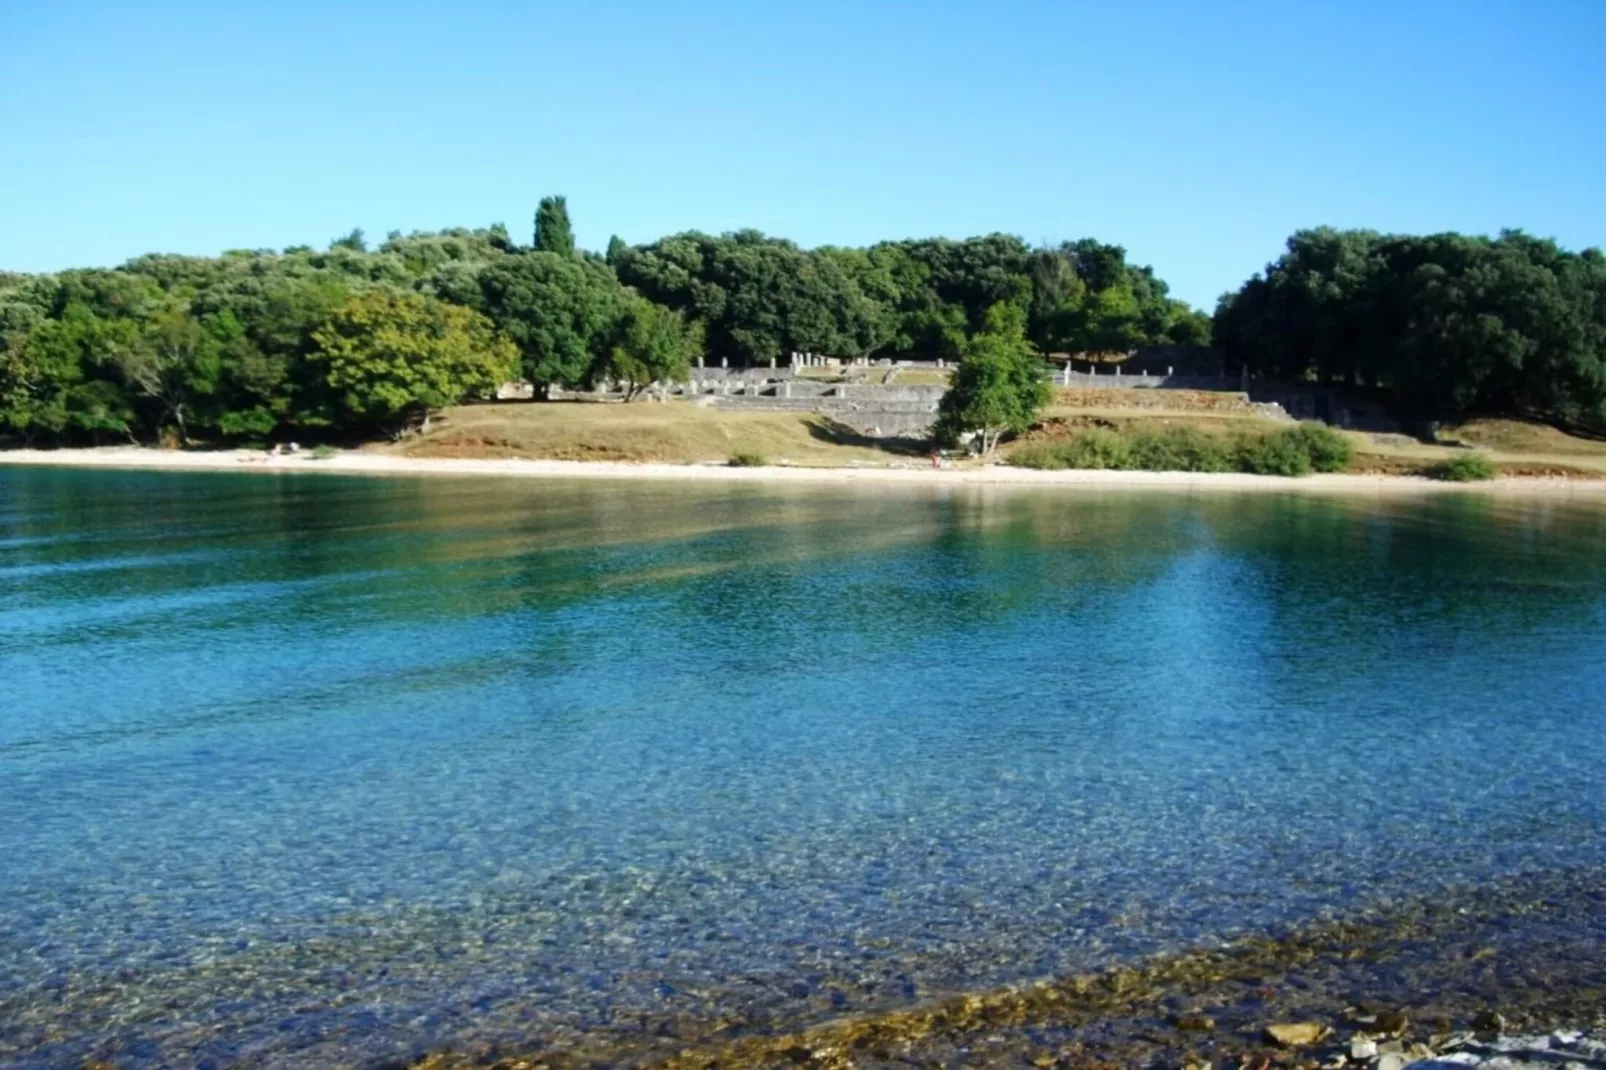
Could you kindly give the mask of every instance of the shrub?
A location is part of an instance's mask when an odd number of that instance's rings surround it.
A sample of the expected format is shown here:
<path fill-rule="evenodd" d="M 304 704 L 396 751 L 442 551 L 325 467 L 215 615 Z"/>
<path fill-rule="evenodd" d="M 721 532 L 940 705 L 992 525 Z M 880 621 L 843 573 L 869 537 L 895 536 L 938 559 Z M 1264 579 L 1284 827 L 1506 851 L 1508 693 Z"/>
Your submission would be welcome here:
<path fill-rule="evenodd" d="M 1063 452 L 1065 467 L 1089 469 L 1122 469 L 1132 467 L 1128 442 L 1116 432 L 1095 428 L 1086 431 L 1065 443 Z"/>
<path fill-rule="evenodd" d="M 762 467 L 768 464 L 767 458 L 761 454 L 750 452 L 738 452 L 730 455 L 727 464 L 732 467 Z"/>
<path fill-rule="evenodd" d="M 1231 471 L 1231 458 L 1226 447 L 1219 439 L 1193 428 L 1173 428 L 1157 431 L 1141 432 L 1133 436 L 1130 443 L 1130 467 L 1153 471 L 1217 472 Z"/>
<path fill-rule="evenodd" d="M 1068 468 L 1063 458 L 1063 443 L 1037 441 L 1025 443 L 1012 451 L 1008 456 L 1008 461 L 1011 465 L 1019 467 L 1044 470 Z"/>
<path fill-rule="evenodd" d="M 1339 432 L 1319 422 L 1304 422 L 1291 432 L 1301 443 L 1310 459 L 1310 466 L 1315 472 L 1331 473 L 1344 471 L 1348 468 L 1352 457 L 1352 446 L 1350 440 Z"/>
<path fill-rule="evenodd" d="M 1014 451 L 1009 460 L 1017 466 L 1042 469 L 1132 469 L 1154 471 L 1208 472 L 1242 471 L 1255 474 L 1302 476 L 1314 471 L 1331 472 L 1347 468 L 1352 454 L 1349 439 L 1324 425 L 1311 423 L 1263 434 L 1246 434 L 1230 442 L 1193 428 L 1182 427 L 1121 433 L 1097 428 L 1083 431 L 1066 440 L 1026 443 Z"/>
<path fill-rule="evenodd" d="M 1494 468 L 1486 458 L 1478 454 L 1472 453 L 1452 458 L 1429 469 L 1428 474 L 1431 478 L 1447 481 L 1464 482 L 1486 481 L 1495 478 Z"/>
<path fill-rule="evenodd" d="M 314 460 L 326 460 L 334 458 L 338 451 L 333 447 L 326 444 L 320 444 L 313 449 L 311 455 Z"/>
<path fill-rule="evenodd" d="M 1029 443 L 1016 450 L 1011 456 L 1011 463 L 1024 467 L 1044 469 L 1118 469 L 1131 467 L 1128 442 L 1115 432 L 1096 428 L 1081 432 L 1073 437 L 1062 441 Z"/>
<path fill-rule="evenodd" d="M 1234 452 L 1236 467 L 1241 471 L 1253 474 L 1291 476 L 1303 476 L 1311 473 L 1312 461 L 1299 430 L 1295 428 L 1256 436 L 1241 437 L 1236 443 Z"/>

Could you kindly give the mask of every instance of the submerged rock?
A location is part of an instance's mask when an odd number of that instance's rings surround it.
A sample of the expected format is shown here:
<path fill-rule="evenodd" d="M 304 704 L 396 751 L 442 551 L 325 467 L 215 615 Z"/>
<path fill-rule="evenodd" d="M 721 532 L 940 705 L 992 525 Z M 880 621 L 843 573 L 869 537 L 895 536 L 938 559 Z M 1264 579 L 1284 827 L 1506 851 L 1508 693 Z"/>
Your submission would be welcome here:
<path fill-rule="evenodd" d="M 1331 1028 L 1323 1024 L 1314 1022 L 1272 1024 L 1265 1031 L 1269 1040 L 1281 1047 L 1286 1048 L 1308 1047 L 1319 1043 L 1332 1033 Z"/>

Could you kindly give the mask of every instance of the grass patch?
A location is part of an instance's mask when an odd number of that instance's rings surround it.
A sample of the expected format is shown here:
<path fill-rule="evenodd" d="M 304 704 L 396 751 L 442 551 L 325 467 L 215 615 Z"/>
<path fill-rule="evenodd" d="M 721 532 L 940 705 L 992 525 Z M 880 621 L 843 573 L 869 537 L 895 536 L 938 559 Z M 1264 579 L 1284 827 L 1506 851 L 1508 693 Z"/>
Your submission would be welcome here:
<path fill-rule="evenodd" d="M 336 456 L 338 451 L 332 446 L 325 444 L 320 444 L 311 451 L 311 457 L 315 460 L 329 460 Z"/>
<path fill-rule="evenodd" d="M 429 431 L 385 450 L 403 456 L 459 458 L 520 458 L 589 461 L 724 464 L 733 453 L 752 453 L 805 466 L 882 465 L 912 455 L 907 444 L 858 436 L 850 440 L 821 432 L 822 416 L 811 412 L 752 411 L 706 406 L 676 399 L 665 403 L 609 404 L 519 402 L 461 406 L 448 409 Z"/>
<path fill-rule="evenodd" d="M 948 370 L 925 369 L 896 369 L 885 379 L 888 384 L 899 386 L 947 386 L 951 379 L 951 374 Z"/>
<path fill-rule="evenodd" d="M 1352 453 L 1348 439 L 1322 424 L 1306 424 L 1257 434 L 1241 434 L 1228 438 L 1188 427 L 1114 430 L 1093 427 L 1064 439 L 1023 443 L 1010 456 L 1011 464 L 1036 469 L 1098 469 L 1203 472 L 1237 471 L 1255 474 L 1301 476 L 1316 472 L 1342 471 L 1349 465 Z"/>
<path fill-rule="evenodd" d="M 1427 475 L 1438 480 L 1456 482 L 1475 482 L 1492 480 L 1495 476 L 1494 468 L 1486 458 L 1477 454 L 1469 454 L 1449 459 L 1428 469 Z"/>
<path fill-rule="evenodd" d="M 728 459 L 727 464 L 732 467 L 763 467 L 768 465 L 769 461 L 764 455 L 751 452 L 737 452 L 731 454 Z"/>

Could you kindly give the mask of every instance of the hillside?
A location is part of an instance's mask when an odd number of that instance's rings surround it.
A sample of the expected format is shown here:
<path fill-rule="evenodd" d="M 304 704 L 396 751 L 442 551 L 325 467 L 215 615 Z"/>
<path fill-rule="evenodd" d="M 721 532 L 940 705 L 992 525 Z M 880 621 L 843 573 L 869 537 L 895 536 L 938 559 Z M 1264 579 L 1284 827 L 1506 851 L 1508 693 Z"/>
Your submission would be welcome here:
<path fill-rule="evenodd" d="M 449 408 L 430 433 L 376 450 L 409 457 L 509 458 L 718 464 L 738 453 L 756 454 L 770 463 L 817 467 L 922 463 L 927 449 L 917 442 L 869 438 L 817 414 L 731 410 L 671 401 L 664 403 L 510 403 Z M 1442 430 L 1443 445 L 1426 445 L 1406 436 L 1347 432 L 1356 449 L 1353 471 L 1411 475 L 1476 447 L 1505 475 L 1606 476 L 1606 443 L 1572 436 L 1542 424 L 1484 418 Z M 1069 435 L 1088 428 L 1187 427 L 1222 436 L 1260 432 L 1286 426 L 1228 394 L 1151 391 L 1099 392 L 1096 406 L 1085 393 L 1061 391 L 1035 430 L 1004 447 L 1004 458 L 1017 443 Z"/>

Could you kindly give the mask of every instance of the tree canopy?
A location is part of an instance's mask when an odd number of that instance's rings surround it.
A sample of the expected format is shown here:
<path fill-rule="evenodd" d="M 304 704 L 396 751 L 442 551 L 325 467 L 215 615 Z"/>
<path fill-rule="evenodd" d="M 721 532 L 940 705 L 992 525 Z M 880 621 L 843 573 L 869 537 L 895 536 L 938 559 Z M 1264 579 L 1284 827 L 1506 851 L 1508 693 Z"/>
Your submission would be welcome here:
<path fill-rule="evenodd" d="M 1282 256 L 1220 303 L 1214 321 L 1214 338 L 1227 357 L 1269 378 L 1370 387 L 1385 392 L 1399 412 L 1421 419 L 1453 418 L 1474 412 L 1526 416 L 1572 425 L 1606 426 L 1606 259 L 1595 249 L 1574 253 L 1513 230 L 1492 238 L 1448 234 L 1409 236 L 1323 229 L 1295 233 Z"/>
<path fill-rule="evenodd" d="M 1124 248 L 1088 239 L 1037 248 L 1010 234 L 886 241 L 866 247 L 805 247 L 750 230 L 716 236 L 690 231 L 641 245 L 611 238 L 604 256 L 577 249 L 565 198 L 541 198 L 531 244 L 516 243 L 503 226 L 388 235 L 377 244 L 355 228 L 323 248 L 235 249 L 214 257 L 150 254 L 113 267 L 34 275 L 0 274 L 0 431 L 27 440 L 244 439 L 372 427 L 417 416 L 460 385 L 472 395 L 483 383 L 447 353 L 463 338 L 495 357 L 511 344 L 520 375 L 545 392 L 608 378 L 638 393 L 651 382 L 679 379 L 700 356 L 757 366 L 803 351 L 833 357 L 965 358 L 986 363 L 1007 314 L 1010 338 L 1044 352 L 1083 352 L 1207 341 L 1207 318 L 1173 297 L 1152 269 L 1129 262 Z M 1383 255 L 1376 242 L 1437 240 L 1372 238 L 1331 253 L 1337 291 L 1297 297 L 1281 273 L 1270 273 L 1217 317 L 1217 330 L 1260 369 L 1378 379 L 1381 359 L 1402 397 L 1485 398 L 1521 394 L 1521 405 L 1560 411 L 1601 386 L 1578 358 L 1601 328 L 1580 311 L 1579 294 L 1598 292 L 1598 261 L 1503 237 L 1497 257 L 1475 254 L 1476 270 L 1443 252 Z M 1379 328 L 1359 311 L 1406 289 L 1375 283 L 1380 257 L 1413 276 L 1411 361 L 1366 349 Z M 1504 304 L 1479 321 L 1498 291 Z"/>
<path fill-rule="evenodd" d="M 1029 338 L 1044 351 L 1127 350 L 1147 344 L 1201 344 L 1209 338 L 1209 318 L 1168 297 L 1168 290 L 1149 268 L 1128 265 L 1122 248 L 1088 240 L 1035 251 L 1019 238 L 999 234 L 963 240 L 935 239 L 881 243 L 867 249 L 823 248 L 809 251 L 753 230 L 717 237 L 691 231 L 636 248 L 611 242 L 608 259 L 622 281 L 649 298 L 706 323 L 710 348 L 744 363 L 759 364 L 800 351 L 851 357 L 884 354 L 955 358 L 967 334 L 981 330 L 989 308 L 1001 302 L 1019 306 L 1028 316 Z"/>
<path fill-rule="evenodd" d="M 327 379 L 343 410 L 358 421 L 374 423 L 397 433 L 419 420 L 427 425 L 431 410 L 455 404 L 470 396 L 488 396 L 514 373 L 518 354 L 511 342 L 497 335 L 490 321 L 472 310 L 417 293 L 373 292 L 352 297 L 314 332 L 312 360 L 327 367 Z"/>

